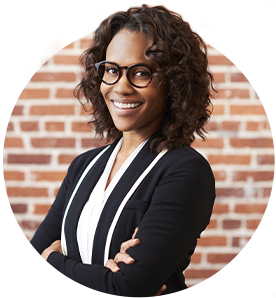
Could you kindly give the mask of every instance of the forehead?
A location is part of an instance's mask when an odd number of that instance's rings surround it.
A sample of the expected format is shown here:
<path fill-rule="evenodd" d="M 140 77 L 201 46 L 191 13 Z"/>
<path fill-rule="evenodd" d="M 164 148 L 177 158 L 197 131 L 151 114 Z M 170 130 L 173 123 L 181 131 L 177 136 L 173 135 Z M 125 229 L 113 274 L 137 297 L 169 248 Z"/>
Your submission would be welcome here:
<path fill-rule="evenodd" d="M 134 32 L 124 29 L 116 34 L 111 41 L 107 48 L 106 55 L 106 60 L 112 61 L 122 65 L 127 66 L 135 63 L 146 62 L 148 61 L 145 55 L 145 50 L 146 52 L 148 42 L 146 36 L 142 33 Z"/>

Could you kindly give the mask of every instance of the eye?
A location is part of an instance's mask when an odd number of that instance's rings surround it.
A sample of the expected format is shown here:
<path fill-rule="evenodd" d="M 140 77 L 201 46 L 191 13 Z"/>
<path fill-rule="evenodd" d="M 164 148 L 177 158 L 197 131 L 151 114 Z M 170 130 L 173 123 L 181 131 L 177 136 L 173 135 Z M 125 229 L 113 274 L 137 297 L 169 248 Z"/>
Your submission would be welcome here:
<path fill-rule="evenodd" d="M 132 76 L 138 79 L 147 79 L 151 77 L 151 73 L 150 70 L 146 67 L 137 67 L 139 68 L 135 68 L 132 75 L 134 75 Z"/>
<path fill-rule="evenodd" d="M 119 72 L 118 68 L 115 66 L 106 66 L 105 69 L 105 73 L 108 75 L 117 76 Z"/>

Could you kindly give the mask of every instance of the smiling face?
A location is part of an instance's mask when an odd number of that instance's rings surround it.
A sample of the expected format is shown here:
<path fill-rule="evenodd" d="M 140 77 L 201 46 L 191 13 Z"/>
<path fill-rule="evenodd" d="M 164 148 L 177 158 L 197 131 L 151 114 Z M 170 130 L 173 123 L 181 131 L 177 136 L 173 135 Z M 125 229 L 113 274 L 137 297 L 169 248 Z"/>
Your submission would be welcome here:
<path fill-rule="evenodd" d="M 158 78 L 153 76 L 152 80 L 148 86 L 144 88 L 138 88 L 131 85 L 126 76 L 125 68 L 121 77 L 118 82 L 113 85 L 108 85 L 102 82 L 101 85 L 101 92 L 117 129 L 125 133 L 129 132 L 136 133 L 146 138 L 153 134 L 160 126 L 164 114 L 166 99 L 165 85 L 163 84 L 158 88 L 159 82 Z M 138 63 L 149 63 L 144 54 L 147 46 L 147 37 L 142 33 L 133 32 L 123 29 L 116 34 L 108 46 L 106 54 L 106 60 L 117 63 L 118 65 L 129 66 Z"/>

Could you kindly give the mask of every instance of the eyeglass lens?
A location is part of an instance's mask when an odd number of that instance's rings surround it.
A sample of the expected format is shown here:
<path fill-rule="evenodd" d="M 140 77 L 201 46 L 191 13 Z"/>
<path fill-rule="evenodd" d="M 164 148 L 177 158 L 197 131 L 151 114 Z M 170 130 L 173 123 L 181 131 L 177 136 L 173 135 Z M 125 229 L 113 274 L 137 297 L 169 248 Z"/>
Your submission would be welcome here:
<path fill-rule="evenodd" d="M 148 85 L 151 80 L 151 72 L 147 66 L 139 65 L 134 65 L 128 68 L 127 77 L 130 83 L 135 86 L 139 87 L 143 87 Z M 121 71 L 117 65 L 112 63 L 104 62 L 105 63 L 101 63 L 98 69 L 98 73 L 103 82 L 107 84 L 114 84 L 118 81 L 119 77 L 120 79 Z"/>

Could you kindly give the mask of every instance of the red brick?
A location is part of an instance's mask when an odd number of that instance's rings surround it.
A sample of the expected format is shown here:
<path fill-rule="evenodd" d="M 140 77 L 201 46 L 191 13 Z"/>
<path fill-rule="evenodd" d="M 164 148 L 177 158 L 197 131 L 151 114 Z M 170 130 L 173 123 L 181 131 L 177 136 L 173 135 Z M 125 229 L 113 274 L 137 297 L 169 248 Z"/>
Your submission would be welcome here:
<path fill-rule="evenodd" d="M 276 263 L 276 253 L 272 253 L 266 252 L 268 253 L 256 253 L 255 259 L 255 263 L 268 263 L 266 264 Z"/>
<path fill-rule="evenodd" d="M 264 115 L 266 114 L 264 109 L 262 105 L 231 105 L 230 108 L 230 114 L 235 115 Z"/>
<path fill-rule="evenodd" d="M 227 238 L 224 236 L 205 236 L 198 239 L 198 246 L 226 246 L 227 242 Z"/>
<path fill-rule="evenodd" d="M 59 155 L 58 160 L 59 164 L 70 164 L 77 155 L 64 154 L 60 154 L 62 155 Z"/>
<path fill-rule="evenodd" d="M 33 231 L 37 230 L 37 229 L 39 226 L 41 222 L 40 221 L 30 220 L 24 220 L 20 222 L 19 223 L 19 224 L 22 229 L 35 230 Z"/>
<path fill-rule="evenodd" d="M 225 113 L 225 109 L 224 105 L 220 105 L 216 104 L 216 106 L 214 103 L 213 108 L 212 115 L 223 115 Z"/>
<path fill-rule="evenodd" d="M 274 269 L 268 269 L 264 270 L 256 269 L 247 269 L 243 270 L 239 269 L 240 270 L 234 270 L 233 272 L 233 276 L 235 280 L 275 280 L 276 278 L 276 270 Z"/>
<path fill-rule="evenodd" d="M 0 33 L 8 33 L 13 32 L 13 27 L 11 23 L 0 23 Z"/>
<path fill-rule="evenodd" d="M 80 8 L 80 15 L 109 15 L 120 10 L 125 10 L 125 6 L 121 5 L 81 5 Z"/>
<path fill-rule="evenodd" d="M 65 128 L 64 122 L 47 122 L 46 121 L 45 126 L 46 131 L 64 131 L 64 126 Z"/>
<path fill-rule="evenodd" d="M 43 27 L 45 32 L 63 32 L 62 23 L 58 22 L 53 22 L 49 23 L 44 23 L 44 26 Z"/>
<path fill-rule="evenodd" d="M 7 56 L 5 57 L 4 58 L 4 65 L 47 65 L 48 63 L 48 57 L 42 56 Z"/>
<path fill-rule="evenodd" d="M 273 180 L 274 174 L 274 172 L 272 171 L 249 171 L 251 172 L 245 171 L 241 171 L 237 172 L 234 172 L 233 175 L 233 181 L 246 181 L 247 179 L 251 179 L 254 181 L 268 181 Z"/>
<path fill-rule="evenodd" d="M 18 273 L 18 270 L 0 270 L 0 279 L 17 279 L 17 281 L 19 277 Z"/>
<path fill-rule="evenodd" d="M 23 106 L 0 106 L 0 115 L 23 115 Z"/>
<path fill-rule="evenodd" d="M 60 105 L 46 106 L 42 106 L 38 105 L 40 106 L 31 106 L 30 111 L 30 115 L 74 115 L 75 111 L 75 107 L 71 105 L 64 105 L 58 106 Z"/>
<path fill-rule="evenodd" d="M 225 15 L 226 11 L 224 6 L 214 6 L 216 5 L 210 6 L 203 6 L 203 5 L 198 6 L 181 6 L 181 15 L 185 16 L 186 15 L 214 15 L 221 16 Z"/>
<path fill-rule="evenodd" d="M 273 48 L 275 44 L 275 40 L 273 39 L 236 39 L 234 40 L 233 41 L 234 45 L 236 48 L 245 49 L 254 49 L 269 48 Z"/>
<path fill-rule="evenodd" d="M 55 55 L 53 58 L 53 60 L 55 64 L 72 65 L 79 65 L 79 56 L 73 55 Z"/>
<path fill-rule="evenodd" d="M 13 131 L 13 123 L 11 122 L 0 122 L 0 131 Z"/>
<path fill-rule="evenodd" d="M 244 31 L 247 32 L 263 32 L 263 24 L 261 23 L 245 23 L 244 26 Z"/>
<path fill-rule="evenodd" d="M 225 74 L 223 73 L 212 73 L 214 78 L 215 83 L 220 83 L 225 82 Z"/>
<path fill-rule="evenodd" d="M 204 129 L 208 132 L 209 131 L 214 131 L 218 129 L 218 125 L 217 122 L 211 121 L 209 122 L 208 122 L 204 125 Z"/>
<path fill-rule="evenodd" d="M 42 205 L 35 205 L 34 215 L 35 214 L 41 214 L 46 215 L 48 212 L 51 206 L 52 205 L 46 204 Z"/>
<path fill-rule="evenodd" d="M 0 75 L 0 82 L 24 82 L 25 78 L 25 73 L 23 72 L 1 72 Z"/>
<path fill-rule="evenodd" d="M 71 138 L 33 138 L 32 140 L 31 138 L 31 143 L 34 148 L 46 148 L 50 147 L 59 148 L 71 148 L 75 147 L 75 139 Z"/>
<path fill-rule="evenodd" d="M 220 55 L 211 55 L 209 56 L 208 57 L 208 61 L 209 65 L 233 65 L 233 64 L 229 59 L 224 56 Z"/>
<path fill-rule="evenodd" d="M 38 155 L 34 154 L 9 154 L 8 157 L 8 163 L 11 164 L 49 164 L 51 161 L 51 155 L 47 155 L 39 154 Z"/>
<path fill-rule="evenodd" d="M 273 72 L 261 73 L 248 73 L 242 72 L 244 73 L 232 73 L 231 76 L 231 82 L 274 82 L 274 74 Z"/>
<path fill-rule="evenodd" d="M 224 144 L 223 143 L 223 139 L 221 138 L 212 138 L 210 139 L 206 139 L 205 141 L 201 139 L 197 139 L 192 143 L 192 147 L 197 148 L 195 147 L 202 148 L 223 148 Z"/>
<path fill-rule="evenodd" d="M 26 247 L 28 243 L 29 242 L 27 237 L 14 236 L 10 237 L 6 236 L 0 236 L 0 245 L 12 246 L 17 247 Z"/>
<path fill-rule="evenodd" d="M 210 277 L 218 272 L 220 270 L 210 269 L 188 269 L 184 271 L 185 278 L 190 278 L 197 279 L 195 278 L 201 279 L 205 279 Z"/>
<path fill-rule="evenodd" d="M 27 187 L 7 187 L 7 195 L 13 197 L 46 197 L 48 196 L 48 192 L 47 188 L 43 188 Z"/>
<path fill-rule="evenodd" d="M 22 16 L 23 14 L 23 7 L 21 6 L 0 6 L 0 15 L 5 16 L 5 15 L 9 16 L 7 15 L 16 16 Z"/>
<path fill-rule="evenodd" d="M 33 180 L 38 181 L 62 181 L 64 178 L 66 174 L 66 172 L 58 172 L 54 171 L 42 172 L 36 171 L 31 173 L 32 175 Z"/>
<path fill-rule="evenodd" d="M 10 285 L 8 294 L 11 296 L 24 296 L 24 293 L 22 291 L 20 286 L 18 285 Z"/>
<path fill-rule="evenodd" d="M 72 15 L 73 13 L 73 6 L 71 5 L 53 5 L 45 6 L 47 5 L 43 5 L 41 6 L 31 6 L 31 8 L 35 10 L 35 14 L 38 15 Z"/>
<path fill-rule="evenodd" d="M 270 197 L 271 193 L 271 190 L 273 189 L 269 188 L 256 188 L 255 195 L 255 197 Z"/>
<path fill-rule="evenodd" d="M 39 129 L 38 122 L 36 121 L 32 121 L 34 122 L 20 122 L 20 127 L 22 131 L 38 131 Z"/>
<path fill-rule="evenodd" d="M 251 155 L 210 155 L 212 154 L 208 155 L 208 160 L 210 164 L 237 164 L 241 165 L 250 164 L 251 160 Z"/>
<path fill-rule="evenodd" d="M 26 213 L 27 211 L 27 205 L 25 204 L 11 204 L 11 208 L 14 214 L 15 213 Z"/>
<path fill-rule="evenodd" d="M 217 227 L 217 220 L 213 219 L 211 219 L 209 225 L 208 224 L 207 229 L 216 229 Z"/>
<path fill-rule="evenodd" d="M 16 221 L 8 220 L 4 220 L 0 221 L 0 230 L 15 230 L 17 227 L 17 223 Z"/>
<path fill-rule="evenodd" d="M 44 81 L 51 82 L 60 81 L 73 82 L 76 80 L 76 76 L 75 73 L 70 72 L 66 73 L 67 72 L 62 73 L 52 72 L 54 73 L 48 72 L 41 72 L 37 73 L 31 78 L 31 81 L 38 82 Z"/>
<path fill-rule="evenodd" d="M 235 98 L 248 99 L 250 96 L 249 90 L 247 89 L 217 89 L 218 93 L 214 96 L 215 98 L 230 99 Z"/>
<path fill-rule="evenodd" d="M 274 282 L 272 285 L 257 285 L 257 295 L 274 295 L 268 297 L 272 297 L 274 296 L 275 297 L 276 293 L 276 286 Z"/>
<path fill-rule="evenodd" d="M 33 32 L 38 32 L 38 23 L 33 23 L 34 22 L 30 23 L 20 23 L 19 26 L 19 31 L 22 32 L 26 33 Z"/>
<path fill-rule="evenodd" d="M 78 22 L 71 22 L 73 23 L 69 23 L 68 26 L 69 30 L 73 32 L 86 31 L 88 31 L 88 23 Z"/>
<path fill-rule="evenodd" d="M 227 213 L 229 212 L 229 208 L 228 204 L 225 204 L 215 203 L 213 209 L 212 213 L 215 214 L 220 214 Z"/>
<path fill-rule="evenodd" d="M 276 56 L 257 56 L 255 60 L 256 64 L 264 64 L 262 65 L 276 64 Z"/>
<path fill-rule="evenodd" d="M 215 181 L 222 181 L 226 179 L 226 172 L 224 171 L 213 171 L 214 177 L 215 177 Z"/>
<path fill-rule="evenodd" d="M 20 99 L 44 99 L 49 98 L 50 92 L 50 90 L 48 89 L 38 88 L 40 89 L 24 89 L 21 94 L 19 98 Z"/>
<path fill-rule="evenodd" d="M 24 48 L 24 41 L 22 40 L 17 40 L 13 39 L 15 40 L 0 40 L 0 50 L 23 50 Z"/>
<path fill-rule="evenodd" d="M 4 179 L 8 181 L 9 180 L 21 181 L 25 180 L 25 174 L 23 172 L 17 171 L 4 171 Z"/>
<path fill-rule="evenodd" d="M 232 261 L 236 256 L 238 254 L 228 253 L 221 254 L 219 253 L 209 253 L 207 256 L 207 260 L 208 262 L 213 264 L 222 263 L 228 263 Z"/>
<path fill-rule="evenodd" d="M 251 131 L 261 131 L 265 129 L 269 129 L 270 131 L 270 127 L 268 122 L 266 121 L 255 121 L 257 122 L 252 121 L 248 121 L 246 125 L 246 130 Z"/>
<path fill-rule="evenodd" d="M 259 225 L 261 220 L 259 219 L 255 219 L 251 220 L 247 220 L 246 223 L 246 228 L 249 229 L 253 229 L 253 230 L 257 229 L 257 228 Z"/>
<path fill-rule="evenodd" d="M 233 138 L 231 139 L 230 140 L 230 145 L 234 147 L 242 148 L 246 147 L 259 148 L 273 148 L 273 142 L 272 138 L 259 138 L 245 139 L 237 138 Z"/>
<path fill-rule="evenodd" d="M 258 164 L 262 165 L 263 164 L 274 164 L 274 155 L 259 155 L 258 154 L 257 159 Z"/>
<path fill-rule="evenodd" d="M 242 188 L 236 188 L 232 187 L 234 188 L 216 188 L 216 196 L 219 197 L 243 197 L 243 195 L 244 193 Z"/>
<path fill-rule="evenodd" d="M 230 285 L 224 284 L 226 285 L 212 285 L 207 287 L 207 295 L 210 296 L 229 296 L 227 297 L 234 296 L 241 296 L 239 295 L 251 296 L 252 291 L 250 285 Z"/>
<path fill-rule="evenodd" d="M 237 121 L 223 121 L 222 124 L 222 129 L 224 130 L 231 131 L 235 131 L 239 130 L 240 126 L 241 123 Z"/>
<path fill-rule="evenodd" d="M 249 214 L 254 213 L 263 214 L 265 212 L 267 205 L 265 204 L 259 204 L 255 203 L 257 204 L 236 204 L 235 208 L 235 212 L 238 213 L 244 213 Z"/>
<path fill-rule="evenodd" d="M 223 220 L 223 229 L 237 229 L 241 227 L 241 222 L 240 220 L 236 220 L 227 219 Z"/>
<path fill-rule="evenodd" d="M 273 22 L 269 24 L 269 32 L 276 32 L 276 22 Z"/>
<path fill-rule="evenodd" d="M 232 9 L 232 15 L 243 16 L 272 16 L 276 14 L 276 6 L 274 5 L 240 5 L 238 6 L 233 6 Z"/>
<path fill-rule="evenodd" d="M 250 237 L 233 237 L 232 242 L 232 246 L 235 247 L 243 247 L 247 244 L 250 239 Z"/>
<path fill-rule="evenodd" d="M 235 31 L 237 31 L 239 28 L 239 23 L 220 23 L 221 30 L 224 32 Z"/>
<path fill-rule="evenodd" d="M 258 89 L 260 90 L 256 90 L 256 97 L 259 98 L 270 99 L 268 98 L 272 99 L 276 99 L 276 89 L 265 90 L 263 89 Z"/>
<path fill-rule="evenodd" d="M 201 262 L 201 254 L 199 253 L 194 253 L 191 257 L 191 263 L 197 264 Z"/>
<path fill-rule="evenodd" d="M 74 89 L 57 89 L 56 94 L 56 96 L 54 97 L 59 98 L 74 98 L 74 97 L 73 93 Z"/>
<path fill-rule="evenodd" d="M 72 131 L 79 132 L 91 132 L 91 128 L 88 124 L 87 122 L 73 122 L 72 125 Z"/>
<path fill-rule="evenodd" d="M 5 138 L 4 147 L 7 148 L 22 148 L 24 147 L 23 142 L 24 141 L 20 138 L 15 138 L 7 137 Z"/>
<path fill-rule="evenodd" d="M 232 243 L 233 247 L 240 247 L 240 241 L 246 240 L 245 241 L 247 242 L 247 246 L 250 247 L 275 247 L 276 242 L 276 238 L 274 237 L 246 237 L 242 238 L 238 237 L 234 237 Z"/>
<path fill-rule="evenodd" d="M 30 42 L 30 49 L 42 49 L 40 50 L 49 49 L 70 49 L 74 47 L 74 40 L 72 39 L 31 39 Z"/>

